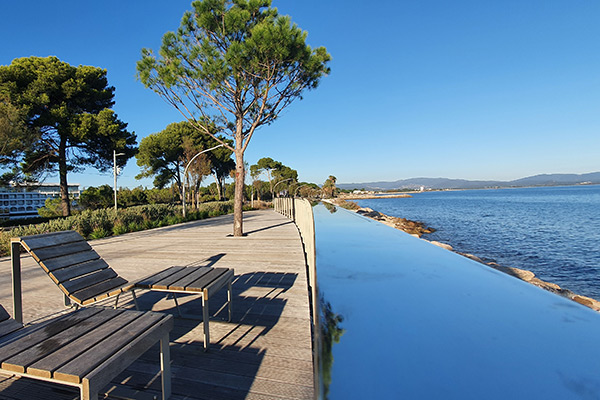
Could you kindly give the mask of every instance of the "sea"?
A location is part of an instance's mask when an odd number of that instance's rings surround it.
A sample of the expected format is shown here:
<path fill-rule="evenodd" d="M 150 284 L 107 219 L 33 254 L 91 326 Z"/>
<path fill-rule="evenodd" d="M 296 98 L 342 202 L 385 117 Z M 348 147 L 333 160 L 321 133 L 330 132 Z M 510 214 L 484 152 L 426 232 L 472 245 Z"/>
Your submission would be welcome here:
<path fill-rule="evenodd" d="M 356 200 L 361 207 L 368 207 L 388 215 L 422 222 L 437 230 L 431 234 L 426 234 L 422 238 L 450 244 L 456 251 L 476 255 L 486 262 L 495 262 L 503 266 L 514 267 L 533 271 L 538 278 L 558 285 L 575 293 L 600 300 L 600 185 L 579 185 L 581 186 L 517 188 L 452 191 L 428 191 L 414 194 L 409 198 L 389 198 Z"/>

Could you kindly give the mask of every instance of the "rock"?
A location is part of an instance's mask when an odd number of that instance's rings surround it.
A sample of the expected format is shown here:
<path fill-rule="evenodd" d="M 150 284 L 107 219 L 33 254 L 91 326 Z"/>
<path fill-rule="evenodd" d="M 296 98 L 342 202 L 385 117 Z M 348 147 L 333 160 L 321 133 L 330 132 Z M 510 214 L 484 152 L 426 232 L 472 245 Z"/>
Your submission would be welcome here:
<path fill-rule="evenodd" d="M 594 299 L 584 296 L 579 295 L 575 295 L 572 299 L 573 300 L 596 311 L 600 311 L 600 302 Z"/>
<path fill-rule="evenodd" d="M 528 282 L 532 280 L 536 275 L 532 272 L 527 270 L 523 270 L 518 268 L 501 266 L 496 263 L 488 263 L 488 265 L 500 271 Z"/>
<path fill-rule="evenodd" d="M 448 244 L 443 243 L 436 241 L 429 242 L 437 246 L 445 249 L 451 251 L 453 251 L 453 247 Z"/>
<path fill-rule="evenodd" d="M 457 253 L 459 254 L 470 259 L 480 263 L 485 264 L 485 262 L 478 257 L 472 254 L 466 253 Z"/>
<path fill-rule="evenodd" d="M 556 284 L 549 282 L 544 281 L 537 278 L 534 278 L 530 280 L 530 284 L 531 283 L 537 286 L 550 291 L 555 292 L 562 290 L 560 286 Z"/>

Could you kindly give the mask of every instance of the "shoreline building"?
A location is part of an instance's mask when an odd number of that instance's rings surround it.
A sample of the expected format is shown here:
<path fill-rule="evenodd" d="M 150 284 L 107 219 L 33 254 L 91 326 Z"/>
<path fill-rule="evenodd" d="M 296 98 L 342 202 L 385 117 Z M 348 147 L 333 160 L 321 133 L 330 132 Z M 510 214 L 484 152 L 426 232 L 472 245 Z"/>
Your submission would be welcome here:
<path fill-rule="evenodd" d="M 43 207 L 47 198 L 54 198 L 60 196 L 60 187 L 58 183 L 37 183 L 33 184 L 28 184 L 21 186 L 0 187 L 0 219 L 20 219 L 37 217 L 39 208 Z M 76 201 L 79 197 L 80 193 L 79 184 L 68 184 L 69 195 Z"/>

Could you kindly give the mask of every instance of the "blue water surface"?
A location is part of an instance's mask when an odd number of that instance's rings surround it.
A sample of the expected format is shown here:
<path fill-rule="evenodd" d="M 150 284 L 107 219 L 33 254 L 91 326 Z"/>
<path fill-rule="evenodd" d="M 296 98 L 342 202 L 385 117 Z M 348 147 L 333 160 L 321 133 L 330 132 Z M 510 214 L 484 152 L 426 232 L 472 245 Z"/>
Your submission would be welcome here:
<path fill-rule="evenodd" d="M 334 400 L 359 399 L 471 399 L 475 400 L 538 399 L 600 399 L 600 348 L 597 344 L 600 336 L 600 314 L 563 297 L 551 293 L 395 229 L 343 209 L 332 213 L 322 205 L 314 207 L 316 240 L 318 287 L 322 300 L 334 317 L 327 330 L 335 336 L 333 347 L 320 358 L 325 366 L 326 389 L 322 397 Z"/>
<path fill-rule="evenodd" d="M 600 185 L 583 186 L 428 192 L 413 194 L 411 198 L 357 200 L 358 205 L 372 208 L 385 214 L 424 222 L 438 231 L 423 238 L 444 242 L 453 246 L 455 250 L 476 255 L 487 261 L 494 261 L 502 265 L 531 270 L 541 279 L 555 283 L 576 293 L 600 299 Z"/>

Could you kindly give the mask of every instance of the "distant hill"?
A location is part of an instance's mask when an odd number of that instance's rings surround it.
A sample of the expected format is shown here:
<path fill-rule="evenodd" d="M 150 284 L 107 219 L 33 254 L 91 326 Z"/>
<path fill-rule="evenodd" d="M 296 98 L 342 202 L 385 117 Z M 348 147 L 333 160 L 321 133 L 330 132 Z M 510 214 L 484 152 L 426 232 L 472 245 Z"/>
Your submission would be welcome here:
<path fill-rule="evenodd" d="M 544 174 L 527 177 L 511 181 L 481 181 L 441 178 L 413 178 L 404 180 L 356 183 L 341 183 L 336 186 L 342 189 L 388 190 L 403 189 L 418 189 L 422 187 L 426 189 L 474 189 L 483 188 L 506 187 L 543 186 L 575 185 L 584 184 L 600 184 L 600 172 L 584 174 Z"/>

